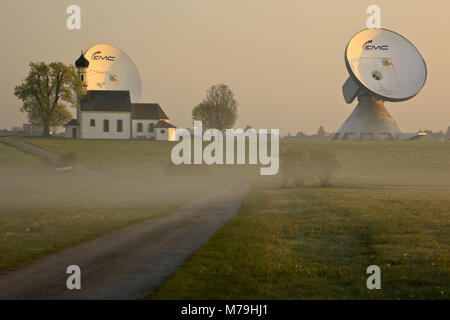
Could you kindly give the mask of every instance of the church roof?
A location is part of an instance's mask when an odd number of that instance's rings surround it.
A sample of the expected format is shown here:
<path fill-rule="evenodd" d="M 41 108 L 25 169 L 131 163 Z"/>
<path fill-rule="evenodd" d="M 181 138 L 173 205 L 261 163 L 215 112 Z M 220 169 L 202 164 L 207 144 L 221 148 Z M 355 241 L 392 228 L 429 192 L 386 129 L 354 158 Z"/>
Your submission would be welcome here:
<path fill-rule="evenodd" d="M 65 126 L 79 126 L 79 123 L 77 119 L 73 119 L 71 120 L 64 125 Z"/>
<path fill-rule="evenodd" d="M 124 112 L 131 112 L 131 107 L 130 92 L 123 90 L 88 90 L 86 95 L 81 98 L 81 110 L 85 111 Z"/>
<path fill-rule="evenodd" d="M 85 57 L 83 52 L 82 52 L 79 58 L 75 61 L 75 65 L 77 68 L 82 67 L 86 68 L 89 67 L 89 62 Z"/>
<path fill-rule="evenodd" d="M 177 127 L 165 121 L 159 121 L 156 126 L 156 128 L 177 128 Z"/>
<path fill-rule="evenodd" d="M 159 104 L 155 103 L 132 103 L 131 106 L 131 118 L 134 119 L 154 119 L 158 120 L 163 119 L 169 119 L 165 113 L 162 109 Z"/>

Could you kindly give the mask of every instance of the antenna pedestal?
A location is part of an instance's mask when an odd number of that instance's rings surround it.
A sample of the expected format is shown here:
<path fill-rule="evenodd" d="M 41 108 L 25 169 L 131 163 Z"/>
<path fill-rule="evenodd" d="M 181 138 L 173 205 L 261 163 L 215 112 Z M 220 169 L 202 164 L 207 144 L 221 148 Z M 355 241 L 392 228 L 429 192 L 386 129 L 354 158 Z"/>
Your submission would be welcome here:
<path fill-rule="evenodd" d="M 383 105 L 383 101 L 378 99 L 373 96 L 366 93 L 358 95 L 358 104 L 350 115 L 336 133 L 332 136 L 331 140 L 398 140 L 402 132 L 395 121 Z"/>

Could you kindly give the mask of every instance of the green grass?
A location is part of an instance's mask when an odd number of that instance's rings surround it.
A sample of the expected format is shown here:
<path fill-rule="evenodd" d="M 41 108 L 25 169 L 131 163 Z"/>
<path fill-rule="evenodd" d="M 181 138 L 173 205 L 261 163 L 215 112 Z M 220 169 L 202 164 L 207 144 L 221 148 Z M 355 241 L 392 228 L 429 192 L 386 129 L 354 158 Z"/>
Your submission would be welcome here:
<path fill-rule="evenodd" d="M 29 137 L 20 139 L 23 141 L 35 145 L 41 148 L 59 155 L 71 153 L 75 153 L 77 158 L 77 162 L 99 171 L 113 173 L 142 174 L 144 171 L 146 174 L 159 173 L 163 172 L 170 165 L 170 152 L 175 143 L 171 142 L 142 140 L 101 140 L 56 138 Z"/>
<path fill-rule="evenodd" d="M 13 195 L 5 196 L 4 189 L 0 189 L 0 203 L 9 204 L 10 209 L 0 209 L 1 228 L 0 256 L 5 270 L 84 240 L 168 210 L 175 200 L 181 202 L 218 187 L 223 179 L 249 182 L 253 187 L 240 213 L 213 236 L 210 241 L 192 256 L 181 269 L 152 295 L 150 299 L 335 299 L 349 298 L 364 299 L 410 299 L 449 298 L 450 248 L 450 142 L 314 141 L 282 141 L 280 149 L 289 147 L 323 149 L 336 153 L 342 167 L 333 180 L 333 187 L 324 189 L 313 187 L 281 189 L 279 176 L 259 176 L 259 166 L 246 165 L 205 167 L 187 166 L 181 169 L 170 165 L 170 152 L 175 143 L 152 141 L 87 140 L 23 138 L 23 140 L 60 155 L 75 152 L 80 163 L 102 172 L 139 174 L 154 179 L 154 183 L 120 180 L 123 185 L 117 186 L 114 180 L 94 181 L 85 186 L 81 178 L 49 178 L 43 185 L 53 187 L 47 192 L 42 192 L 41 184 L 28 175 L 8 184 Z M 366 288 L 366 268 L 372 264 L 380 265 L 382 272 L 382 290 L 370 291 Z M 18 195 L 22 190 L 34 208 L 17 206 L 23 199 Z M 33 229 L 33 224 L 39 221 L 40 229 Z M 75 187 L 67 187 L 66 181 L 72 181 Z M 65 234 L 72 234 L 64 243 Z M 62 200 L 68 194 L 72 195 L 66 201 Z M 128 190 L 122 200 L 123 190 Z"/>
<path fill-rule="evenodd" d="M 448 185 L 450 180 L 450 142 L 394 141 L 285 141 L 281 140 L 280 150 L 293 146 L 300 148 L 323 149 L 336 153 L 342 167 L 334 180 L 337 185 L 357 186 L 378 185 L 410 185 L 425 186 Z M 171 165 L 170 154 L 172 148 L 177 142 L 138 140 L 98 140 L 33 137 L 35 138 L 20 138 L 24 141 L 60 155 L 72 152 L 77 155 L 77 162 L 103 172 L 115 172 L 135 174 L 144 172 L 170 174 L 177 169 Z M 214 175 L 228 179 L 243 180 L 257 185 L 266 184 L 270 185 L 279 183 L 279 176 L 259 176 L 260 165 L 241 165 L 225 166 L 204 167 L 200 170 L 194 170 L 191 165 L 187 169 L 205 175 Z"/>
<path fill-rule="evenodd" d="M 153 294 L 149 299 L 376 299 L 448 299 L 450 284 L 450 142 L 443 142 L 313 141 L 283 141 L 280 148 L 294 147 L 327 150 L 336 153 L 342 167 L 333 180 L 334 187 L 324 189 L 313 187 L 281 189 L 279 178 L 251 180 L 254 187 L 239 214 L 223 228 L 178 271 Z M 369 291 L 366 286 L 366 268 L 373 264 L 380 265 L 382 272 L 382 290 Z"/>
<path fill-rule="evenodd" d="M 390 185 L 445 186 L 450 185 L 450 142 L 401 141 L 283 141 L 280 148 L 292 146 L 300 148 L 322 149 L 335 153 L 342 166 L 335 179 L 335 185 L 352 185 L 359 186 L 376 185 L 385 186 Z"/>
<path fill-rule="evenodd" d="M 0 176 L 3 182 L 0 186 L 0 273 L 15 269 L 37 259 L 104 234 L 144 220 L 154 218 L 172 212 L 183 203 L 218 188 L 218 184 L 208 184 L 203 181 L 155 177 L 142 179 L 124 176 L 103 175 L 99 176 L 74 173 L 30 174 Z"/>
<path fill-rule="evenodd" d="M 119 208 L 71 206 L 66 206 L 39 208 L 2 209 L 0 213 L 0 273 L 4 273 L 56 252 L 107 233 L 144 220 L 162 215 L 174 209 L 176 205 L 164 207 L 158 206 L 154 208 L 148 207 L 141 208 L 137 207 Z"/>
<path fill-rule="evenodd" d="M 247 198 L 239 215 L 214 235 L 210 241 L 198 251 L 167 281 L 152 295 L 150 299 L 367 299 L 411 299 L 450 298 L 450 227 L 450 206 L 449 189 L 395 189 L 299 188 L 293 189 L 255 188 Z M 382 274 L 382 290 L 369 291 L 366 286 L 366 268 L 371 264 L 380 265 Z"/>
<path fill-rule="evenodd" d="M 31 154 L 0 142 L 0 236 L 0 274 L 25 265 L 35 260 L 88 240 L 135 223 L 171 212 L 181 204 L 191 199 L 218 188 L 219 183 L 208 183 L 192 175 L 188 179 L 166 174 L 168 159 L 166 151 L 170 148 L 169 143 L 161 143 L 154 141 L 146 144 L 141 141 L 102 141 L 55 139 L 35 138 L 22 138 L 25 141 L 61 155 L 71 152 L 76 152 L 79 162 L 104 173 L 100 176 L 82 172 L 57 172 L 45 161 Z"/>
<path fill-rule="evenodd" d="M 46 161 L 43 160 L 33 155 L 6 143 L 0 142 L 0 174 L 24 172 L 34 171 L 47 165 Z"/>

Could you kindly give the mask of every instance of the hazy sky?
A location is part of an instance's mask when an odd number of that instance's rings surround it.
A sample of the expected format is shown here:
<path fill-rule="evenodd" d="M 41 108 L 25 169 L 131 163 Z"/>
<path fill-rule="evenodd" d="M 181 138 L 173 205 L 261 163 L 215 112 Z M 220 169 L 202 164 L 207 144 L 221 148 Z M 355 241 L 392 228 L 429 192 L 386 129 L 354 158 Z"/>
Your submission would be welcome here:
<path fill-rule="evenodd" d="M 230 86 L 240 104 L 237 127 L 280 128 L 282 133 L 299 131 L 314 132 L 322 123 L 329 132 L 337 129 L 357 104 L 346 105 L 342 96 L 341 87 L 348 75 L 344 62 L 344 50 L 350 38 L 365 26 L 367 18 L 366 9 L 371 3 L 381 6 L 382 27 L 396 31 L 409 39 L 419 50 L 427 63 L 428 79 L 424 89 L 414 99 L 399 103 L 384 103 L 404 131 L 414 131 L 420 129 L 446 129 L 450 124 L 450 105 L 448 101 L 450 65 L 450 3 L 446 1 L 379 1 L 347 0 L 343 1 L 257 0 L 107 0 L 85 1 L 77 0 L 1 0 L 0 5 L 0 60 L 2 64 L 0 83 L 0 128 L 22 125 L 26 118 L 19 110 L 21 104 L 13 95 L 14 88 L 27 74 L 29 61 L 36 61 L 73 63 L 80 53 L 96 43 L 109 43 L 120 47 L 133 59 L 141 74 L 143 89 L 141 102 L 158 102 L 177 127 L 191 127 L 191 109 L 203 99 L 206 89 L 215 83 L 224 83 Z M 66 8 L 72 4 L 80 5 L 82 17 L 81 30 L 67 30 L 66 25 Z"/>

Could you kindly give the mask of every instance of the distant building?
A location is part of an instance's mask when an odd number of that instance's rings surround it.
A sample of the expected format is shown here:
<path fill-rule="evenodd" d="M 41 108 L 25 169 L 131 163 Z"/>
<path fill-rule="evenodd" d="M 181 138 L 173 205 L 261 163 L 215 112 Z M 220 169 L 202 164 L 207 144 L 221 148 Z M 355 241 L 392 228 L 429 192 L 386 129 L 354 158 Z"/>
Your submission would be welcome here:
<path fill-rule="evenodd" d="M 116 90 L 86 90 L 87 84 L 87 70 L 89 63 L 82 54 L 75 64 L 77 68 L 77 72 L 84 84 L 85 90 L 85 94 L 78 99 L 77 118 L 70 121 L 65 125 L 66 130 L 65 135 L 68 138 L 101 139 L 150 139 L 170 141 L 174 140 L 176 127 L 169 123 L 169 119 L 158 103 L 131 103 L 130 95 L 130 91 Z"/>

